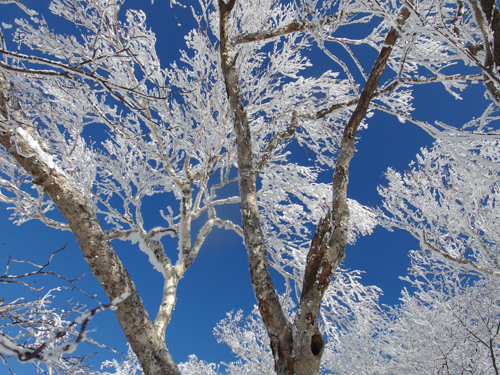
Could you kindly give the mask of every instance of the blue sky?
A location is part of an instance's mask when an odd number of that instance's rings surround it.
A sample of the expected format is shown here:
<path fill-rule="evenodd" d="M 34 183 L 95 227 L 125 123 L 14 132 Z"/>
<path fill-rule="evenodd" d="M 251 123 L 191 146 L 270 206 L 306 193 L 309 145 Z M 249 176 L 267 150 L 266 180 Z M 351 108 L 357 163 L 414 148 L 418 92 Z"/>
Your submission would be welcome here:
<path fill-rule="evenodd" d="M 167 346 L 176 362 L 186 361 L 189 354 L 196 354 L 198 358 L 209 362 L 230 361 L 234 358 L 226 346 L 217 344 L 211 332 L 215 324 L 224 318 L 227 311 L 241 309 L 249 314 L 255 302 L 249 276 L 245 249 L 240 238 L 231 232 L 218 229 L 211 233 L 198 257 L 179 284 L 177 305 L 167 332 Z M 403 172 L 421 147 L 430 146 L 433 140 L 422 130 L 410 123 L 400 123 L 396 118 L 375 111 L 367 129 L 358 133 L 357 151 L 351 164 L 348 196 L 372 207 L 381 203 L 375 187 L 385 183 L 383 175 L 389 166 Z M 70 278 L 87 273 L 81 287 L 90 293 L 98 293 L 100 301 L 107 302 L 97 282 L 93 279 L 71 234 L 47 229 L 40 223 L 31 222 L 15 228 L 8 219 L 10 212 L 0 205 L 0 242 L 5 244 L 0 250 L 3 256 L 10 254 L 16 258 L 42 262 L 54 251 L 68 243 L 67 250 L 56 258 L 53 269 Z M 367 272 L 362 277 L 363 284 L 379 286 L 385 292 L 380 302 L 391 305 L 397 303 L 401 289 L 407 285 L 397 277 L 404 275 L 408 264 L 408 251 L 419 246 L 407 233 L 386 231 L 378 227 L 372 236 L 360 238 L 356 244 L 348 247 L 342 268 L 357 269 Z M 471 87 L 463 95 L 465 101 L 455 101 L 438 83 L 419 87 L 416 93 L 414 117 L 431 122 L 439 120 L 458 127 L 474 116 L 478 116 L 486 106 L 483 96 L 484 88 L 479 84 Z M 157 0 L 153 7 L 148 0 L 127 0 L 124 8 L 142 8 L 147 15 L 148 24 L 156 34 L 158 53 L 165 66 L 179 57 L 179 49 L 184 48 L 183 35 L 193 26 L 189 9 L 176 8 L 176 15 L 182 26 L 178 26 L 167 0 Z M 162 284 L 160 275 L 151 269 L 145 255 L 126 243 L 115 242 L 114 245 L 135 282 L 151 315 L 155 314 L 161 296 Z M 92 325 L 98 329 L 92 336 L 99 341 L 120 351 L 125 351 L 125 340 L 111 312 L 105 311 L 96 317 Z M 312 52 L 312 58 L 315 63 L 310 75 L 320 74 L 328 69 L 337 70 L 335 65 L 318 52 Z M 0 5 L 0 22 L 12 23 L 13 17 L 24 17 L 15 5 Z M 361 61 L 368 72 L 375 58 L 375 53 L 367 51 Z M 2 296 L 16 297 L 21 291 L 3 285 Z M 29 0 L 24 2 L 27 7 L 38 9 L 49 2 Z M 47 288 L 61 284 L 56 280 L 45 278 L 38 283 L 47 283 Z M 86 302 L 91 308 L 96 305 L 77 294 L 74 298 Z M 69 292 L 61 292 L 60 303 L 64 305 Z M 46 16 L 50 26 L 57 25 L 54 17 Z M 93 347 L 83 346 L 82 350 L 95 351 Z M 11 42 L 8 47 L 16 49 Z M 24 366 L 24 374 L 29 368 Z"/>

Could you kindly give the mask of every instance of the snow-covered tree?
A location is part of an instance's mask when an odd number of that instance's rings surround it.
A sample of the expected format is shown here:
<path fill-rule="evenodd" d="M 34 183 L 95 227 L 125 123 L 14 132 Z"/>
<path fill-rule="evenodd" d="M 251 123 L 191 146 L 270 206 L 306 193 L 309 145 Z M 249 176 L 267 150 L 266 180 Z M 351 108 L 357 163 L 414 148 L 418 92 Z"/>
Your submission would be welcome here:
<path fill-rule="evenodd" d="M 219 339 L 229 344 L 242 360 L 228 369 L 234 373 L 275 370 L 279 374 L 317 374 L 321 370 L 345 373 L 374 361 L 383 346 L 374 346 L 390 322 L 377 304 L 378 290 L 360 285 L 356 272 L 339 270 L 347 243 L 354 243 L 357 236 L 369 234 L 377 223 L 377 212 L 347 198 L 348 175 L 357 132 L 375 109 L 416 124 L 447 146 L 437 151 L 446 161 L 440 170 L 436 161 L 422 167 L 424 175 L 415 181 L 425 184 L 431 172 L 444 184 L 451 167 L 449 153 L 456 153 L 457 168 L 472 168 L 481 175 L 475 163 L 481 158 L 496 165 L 496 156 L 480 154 L 496 135 L 491 117 L 498 103 L 497 8 L 495 2 L 338 0 L 283 2 L 272 0 L 201 0 L 192 10 L 195 26 L 185 37 L 186 49 L 178 62 L 160 62 L 155 49 L 156 35 L 146 25 L 146 12 L 139 10 L 120 11 L 124 0 L 52 0 L 49 10 L 75 26 L 73 34 L 57 33 L 41 16 L 12 0 L 26 11 L 30 18 L 1 23 L 11 33 L 18 48 L 9 48 L 11 40 L 0 38 L 0 120 L 1 200 L 13 209 L 13 219 L 19 224 L 34 218 L 53 228 L 72 231 L 88 264 L 111 301 L 127 294 L 116 310 L 117 319 L 145 374 L 178 374 L 180 370 L 165 346 L 165 333 L 177 300 L 177 287 L 215 226 L 234 231 L 243 238 L 258 309 L 245 324 L 264 324 L 250 336 L 239 332 L 240 313 L 231 314 L 217 329 Z M 495 271 L 495 247 L 479 213 L 472 220 L 467 203 L 446 221 L 435 226 L 425 203 L 408 208 L 400 219 L 397 212 L 403 189 L 385 195 L 389 214 L 383 221 L 409 230 L 421 239 L 422 251 L 438 254 L 447 261 L 477 272 L 480 278 Z M 459 129 L 440 122 L 434 125 L 412 117 L 413 86 L 439 82 L 455 97 L 472 81 L 482 81 L 491 104 L 481 121 Z M 150 318 L 132 279 L 112 245 L 117 240 L 127 241 L 148 255 L 152 267 L 163 276 L 163 296 L 154 319 Z M 313 64 L 309 50 L 315 49 L 331 60 L 332 69 L 310 77 L 305 70 Z M 180 367 L 184 373 L 216 372 L 217 368 L 194 357 Z M 143 205 L 151 196 L 162 202 L 160 223 L 147 216 Z M 277 270 L 288 288 L 284 296 L 277 295 L 268 266 Z M 440 203 L 448 197 L 440 184 L 421 198 Z M 354 53 L 358 45 L 377 52 L 372 63 Z M 241 219 L 223 217 L 219 212 L 228 205 L 240 208 Z M 485 197 L 485 219 L 494 221 L 496 205 Z M 354 24 L 366 25 L 367 35 L 356 38 L 348 34 Z M 461 155 L 461 145 L 477 141 L 471 160 Z M 86 132 L 91 128 L 103 135 L 104 141 L 94 144 Z M 345 62 L 333 52 L 332 45 L 343 47 L 349 57 Z M 384 355 L 376 363 L 382 374 L 391 355 Z M 310 156 L 298 161 L 293 152 L 301 147 Z M 167 248 L 167 234 L 175 240 L 176 253 Z M 393 185 L 399 177 L 395 172 L 387 173 Z M 414 214 L 422 220 L 402 220 Z M 124 367 L 123 372 L 136 370 L 135 366 Z M 387 65 L 389 72 L 380 80 Z"/>
<path fill-rule="evenodd" d="M 412 373 L 416 371 L 423 373 L 499 373 L 498 363 L 500 338 L 499 252 L 500 236 L 498 229 L 499 216 L 498 203 L 500 165 L 498 161 L 499 140 L 474 140 L 458 141 L 440 140 L 431 150 L 424 149 L 411 169 L 403 174 L 388 169 L 388 186 L 380 189 L 386 211 L 386 225 L 406 230 L 419 240 L 420 250 L 410 252 L 412 261 L 409 274 L 405 279 L 413 285 L 414 293 L 404 292 L 401 306 L 392 311 L 393 320 L 388 331 L 383 334 L 382 341 L 386 340 L 383 351 L 393 360 L 387 372 L 398 373 Z"/>
<path fill-rule="evenodd" d="M 400 305 L 388 308 L 380 307 L 377 303 L 379 290 L 370 290 L 357 282 L 355 273 L 337 272 L 323 302 L 321 329 L 327 342 L 321 365 L 322 373 L 361 374 L 436 374 L 440 373 L 497 374 L 499 370 L 500 344 L 500 304 L 498 262 L 499 249 L 498 218 L 498 190 L 500 167 L 498 160 L 498 140 L 476 140 L 437 141 L 432 149 L 424 149 L 403 175 L 391 169 L 387 171 L 388 185 L 379 189 L 384 199 L 384 211 L 379 212 L 381 223 L 391 229 L 399 228 L 407 231 L 419 240 L 420 249 L 410 252 L 411 264 L 405 279 L 411 289 L 403 290 Z M 231 314 L 216 327 L 216 337 L 229 345 L 240 360 L 228 365 L 228 373 L 235 374 L 267 373 L 272 365 L 272 358 L 264 325 L 256 310 L 246 319 L 241 313 Z"/>

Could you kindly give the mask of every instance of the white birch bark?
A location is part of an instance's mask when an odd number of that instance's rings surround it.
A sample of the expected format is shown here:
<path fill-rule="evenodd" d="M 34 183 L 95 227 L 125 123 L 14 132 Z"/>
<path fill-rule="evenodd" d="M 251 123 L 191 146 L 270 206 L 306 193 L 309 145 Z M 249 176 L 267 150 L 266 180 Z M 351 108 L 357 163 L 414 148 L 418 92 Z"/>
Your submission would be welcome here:
<path fill-rule="evenodd" d="M 52 158 L 44 149 L 43 143 L 37 139 L 36 129 L 32 128 L 16 101 L 10 94 L 9 85 L 4 76 L 0 73 L 0 113 L 3 118 L 1 122 L 5 127 L 0 131 L 0 144 L 16 159 L 20 166 L 31 176 L 33 183 L 42 187 L 45 194 L 51 198 L 67 221 L 93 274 L 100 283 L 111 301 L 126 292 L 130 296 L 117 307 L 116 315 L 121 327 L 139 360 L 146 374 L 175 374 L 179 373 L 162 339 L 157 333 L 144 307 L 141 299 L 130 276 L 113 249 L 106 234 L 86 198 L 65 174 L 53 164 Z"/>

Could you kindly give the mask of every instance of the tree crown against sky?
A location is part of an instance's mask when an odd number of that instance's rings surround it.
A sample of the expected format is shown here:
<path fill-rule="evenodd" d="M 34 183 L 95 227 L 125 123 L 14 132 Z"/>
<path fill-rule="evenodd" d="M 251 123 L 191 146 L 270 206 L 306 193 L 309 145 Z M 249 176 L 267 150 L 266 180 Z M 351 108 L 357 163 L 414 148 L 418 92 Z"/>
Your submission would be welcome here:
<path fill-rule="evenodd" d="M 72 231 L 92 272 L 111 300 L 128 293 L 116 311 L 118 321 L 146 374 L 214 372 L 215 366 L 193 359 L 177 367 L 165 346 L 165 331 L 176 305 L 178 285 L 217 226 L 241 235 L 247 249 L 250 273 L 258 308 L 247 318 L 233 312 L 216 327 L 216 335 L 241 358 L 227 367 L 228 373 L 307 373 L 328 372 L 411 372 L 416 368 L 438 369 L 451 366 L 453 371 L 497 371 L 497 322 L 498 233 L 496 199 L 498 175 L 496 121 L 500 43 L 496 42 L 499 17 L 495 2 L 363 2 L 200 1 L 192 10 L 196 26 L 185 35 L 186 48 L 177 62 L 161 62 L 155 49 L 156 36 L 146 24 L 146 10 L 120 10 L 125 2 L 53 0 L 49 10 L 77 26 L 70 32 L 53 31 L 44 18 L 25 9 L 32 19 L 15 21 L 13 37 L 19 48 L 8 48 L 10 41 L 3 39 L 1 68 L 2 164 L 2 201 L 10 205 L 18 225 L 34 218 L 53 228 Z M 405 175 L 388 170 L 389 186 L 379 189 L 384 200 L 383 210 L 370 209 L 347 197 L 347 180 L 357 131 L 376 110 L 417 125 L 437 141 Z M 370 232 L 377 224 L 404 229 L 420 240 L 421 250 L 411 253 L 412 264 L 407 278 L 417 292 L 404 292 L 401 305 L 388 312 L 378 305 L 379 289 L 361 285 L 357 272 L 338 268 L 345 256 L 345 245 Z M 472 82 L 482 81 L 490 107 L 461 128 L 442 123 L 430 123 L 412 116 L 414 87 L 439 83 L 456 99 Z M 147 311 L 131 278 L 113 247 L 117 241 L 126 241 L 147 255 L 153 269 L 162 274 L 163 290 L 160 307 Z M 330 60 L 330 70 L 307 73 L 319 53 Z M 447 349 L 443 332 L 427 330 L 436 318 L 455 344 Z M 417 338 L 412 338 L 411 324 L 424 321 Z M 226 213 L 227 206 L 241 207 L 241 217 Z M 367 33 L 360 37 L 349 35 L 355 24 Z M 414 354 L 431 336 L 436 345 Z M 284 294 L 278 295 L 273 284 L 285 284 Z M 476 308 L 480 303 L 490 306 L 487 312 Z M 278 272 L 272 278 L 267 263 Z M 363 57 L 370 47 L 373 58 Z"/>

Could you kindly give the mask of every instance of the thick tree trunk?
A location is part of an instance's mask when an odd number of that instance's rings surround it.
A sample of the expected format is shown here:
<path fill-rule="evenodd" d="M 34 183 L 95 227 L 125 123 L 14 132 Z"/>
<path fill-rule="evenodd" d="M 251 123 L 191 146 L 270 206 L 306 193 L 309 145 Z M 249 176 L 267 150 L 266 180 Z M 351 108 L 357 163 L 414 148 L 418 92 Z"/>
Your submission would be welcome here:
<path fill-rule="evenodd" d="M 235 56 L 228 32 L 228 18 L 237 0 L 230 0 L 227 4 L 223 0 L 219 0 L 220 18 L 221 64 L 232 112 L 238 152 L 238 168 L 242 218 L 245 242 L 248 254 L 251 278 L 260 313 L 269 335 L 277 374 L 284 375 L 314 375 L 319 374 L 320 363 L 325 345 L 323 337 L 318 327 L 318 318 L 322 298 L 337 267 L 344 257 L 348 231 L 349 215 L 346 196 L 349 164 L 354 152 L 354 139 L 358 128 L 366 113 L 395 42 L 398 36 L 397 29 L 391 29 L 364 88 L 357 106 L 346 126 L 338 157 L 333 182 L 333 202 L 331 210 L 319 224 L 308 255 L 301 299 L 293 326 L 287 321 L 280 304 L 269 273 L 267 252 L 261 228 L 258 210 L 256 181 L 258 174 L 258 168 L 253 166 L 251 133 L 246 110 L 243 104 L 235 63 Z M 399 20 L 402 25 L 410 14 L 406 7 Z M 318 118 L 324 116 L 323 112 L 318 112 Z"/>
<path fill-rule="evenodd" d="M 114 251 L 94 212 L 84 196 L 70 179 L 54 164 L 53 159 L 36 132 L 22 112 L 16 100 L 11 96 L 9 84 L 4 75 L 0 73 L 0 117 L 0 126 L 0 143 L 16 160 L 19 164 L 31 177 L 33 183 L 42 187 L 44 192 L 51 198 L 67 221 L 93 274 L 101 284 L 110 301 L 126 292 L 129 297 L 119 304 L 116 315 L 120 325 L 132 348 L 136 354 L 146 374 L 150 375 L 171 374 L 180 374 L 162 340 L 156 333 L 133 282 L 127 271 Z"/>

